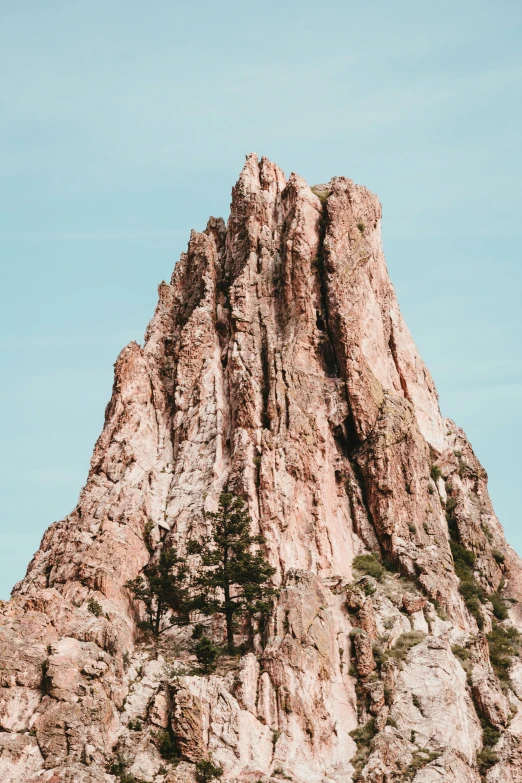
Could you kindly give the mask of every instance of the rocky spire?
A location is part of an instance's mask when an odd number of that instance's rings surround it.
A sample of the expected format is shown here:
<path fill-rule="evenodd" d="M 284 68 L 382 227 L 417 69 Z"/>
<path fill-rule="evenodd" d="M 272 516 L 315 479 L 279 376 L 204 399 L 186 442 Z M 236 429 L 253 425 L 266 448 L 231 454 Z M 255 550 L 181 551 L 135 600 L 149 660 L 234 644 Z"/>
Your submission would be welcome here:
<path fill-rule="evenodd" d="M 1 606 L 0 773 L 4 783 L 98 783 L 121 780 L 160 783 L 192 781 L 200 763 L 209 759 L 236 783 L 289 779 L 299 783 L 403 780 L 473 782 L 522 780 L 522 665 L 518 657 L 522 564 L 506 542 L 487 495 L 487 477 L 461 430 L 440 414 L 435 386 L 403 321 L 386 268 L 381 241 L 381 207 L 375 195 L 342 176 L 312 188 L 294 173 L 287 179 L 276 165 L 251 153 L 233 189 L 229 224 L 211 217 L 204 232 L 193 232 L 169 283 L 164 283 L 142 347 L 132 342 L 117 358 L 112 397 L 77 508 L 64 520 L 51 526 L 11 601 Z M 253 639 L 239 626 L 242 655 L 222 658 L 215 674 L 202 675 L 193 656 L 192 629 L 172 629 L 157 641 L 141 634 L 139 608 L 124 585 L 170 545 L 185 553 L 189 541 L 208 533 L 208 518 L 225 486 L 246 499 L 255 530 L 265 536 L 264 553 L 274 568 L 279 595 L 268 620 Z M 217 643 L 223 641 L 224 628 L 217 618 L 206 629 Z"/>

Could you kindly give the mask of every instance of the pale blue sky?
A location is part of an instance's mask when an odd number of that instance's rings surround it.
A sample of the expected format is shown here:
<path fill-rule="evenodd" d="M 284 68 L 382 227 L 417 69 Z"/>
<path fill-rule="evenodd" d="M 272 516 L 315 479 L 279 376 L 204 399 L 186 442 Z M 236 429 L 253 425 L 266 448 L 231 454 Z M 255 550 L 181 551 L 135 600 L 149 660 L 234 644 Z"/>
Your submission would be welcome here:
<path fill-rule="evenodd" d="M 344 174 L 376 191 L 383 203 L 385 252 L 404 315 L 439 388 L 442 411 L 464 427 L 489 474 L 492 499 L 511 543 L 522 553 L 522 534 L 519 490 L 522 467 L 521 265 L 522 5 L 519 0 L 392 1 L 206 2 L 100 0 L 0 0 L 0 252 L 2 275 L 0 360 L 4 373 L 0 389 L 1 493 L 0 597 L 5 597 L 24 571 L 47 526 L 74 508 L 110 394 L 113 362 L 124 343 L 141 338 L 155 305 L 157 283 L 168 278 L 192 228 L 203 229 L 209 214 L 227 217 L 231 189 L 247 153 L 254 150 L 276 161 L 288 174 L 294 169 L 311 183 Z"/>

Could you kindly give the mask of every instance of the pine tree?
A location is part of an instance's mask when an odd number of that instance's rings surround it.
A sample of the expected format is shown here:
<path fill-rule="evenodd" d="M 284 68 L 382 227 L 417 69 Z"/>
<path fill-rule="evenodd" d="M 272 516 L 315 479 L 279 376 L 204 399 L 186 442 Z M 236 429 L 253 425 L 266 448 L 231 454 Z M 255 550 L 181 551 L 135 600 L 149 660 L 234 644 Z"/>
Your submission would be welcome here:
<path fill-rule="evenodd" d="M 193 605 L 208 616 L 217 612 L 225 615 L 227 635 L 227 645 L 230 652 L 234 651 L 234 640 L 233 625 L 235 616 L 247 614 L 251 618 L 253 614 L 268 612 L 271 597 L 277 592 L 267 584 L 275 571 L 259 551 L 252 553 L 252 546 L 263 544 L 264 538 L 250 535 L 251 521 L 243 499 L 229 492 L 223 492 L 220 497 L 218 511 L 206 514 L 212 525 L 212 533 L 200 543 L 190 542 L 189 553 L 201 555 L 203 569 L 195 580 L 196 592 Z"/>
<path fill-rule="evenodd" d="M 215 670 L 217 661 L 220 654 L 220 649 L 204 634 L 194 646 L 194 651 L 201 669 L 205 674 L 209 674 Z"/>
<path fill-rule="evenodd" d="M 162 550 L 158 561 L 150 563 L 144 570 L 145 578 L 141 576 L 129 581 L 125 585 L 133 594 L 135 599 L 144 603 L 147 611 L 147 618 L 146 627 L 157 636 L 174 625 L 185 625 L 189 623 L 189 612 L 191 608 L 188 585 L 188 568 L 184 560 L 178 556 L 175 549 Z M 170 622 L 166 624 L 162 622 L 169 611 L 175 612 L 175 616 L 170 618 Z"/>
<path fill-rule="evenodd" d="M 224 769 L 214 764 L 211 759 L 202 760 L 196 763 L 196 779 L 197 783 L 210 783 L 213 781 L 222 777 Z"/>

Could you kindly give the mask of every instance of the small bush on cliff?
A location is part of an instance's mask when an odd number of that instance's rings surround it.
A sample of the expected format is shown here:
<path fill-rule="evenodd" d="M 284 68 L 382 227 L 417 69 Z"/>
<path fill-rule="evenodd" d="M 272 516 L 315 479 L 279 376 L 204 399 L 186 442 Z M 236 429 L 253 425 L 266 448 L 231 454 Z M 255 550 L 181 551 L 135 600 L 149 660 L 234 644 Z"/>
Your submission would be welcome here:
<path fill-rule="evenodd" d="M 153 554 L 154 548 L 153 541 L 151 535 L 155 525 L 153 521 L 148 519 L 144 526 L 143 534 L 143 538 L 149 554 Z"/>
<path fill-rule="evenodd" d="M 381 582 L 385 574 L 386 570 L 373 554 L 366 554 L 364 555 L 360 555 L 354 558 L 352 564 L 353 568 L 378 580 Z"/>
<path fill-rule="evenodd" d="M 251 536 L 251 521 L 243 499 L 231 493 L 225 492 L 220 495 L 218 511 L 206 514 L 212 525 L 212 534 L 199 543 L 194 541 L 189 544 L 189 554 L 201 554 L 202 568 L 195 580 L 196 591 L 193 606 L 206 615 L 221 613 L 225 616 L 228 650 L 234 652 L 234 618 L 246 614 L 250 621 L 255 614 L 266 614 L 270 608 L 270 600 L 277 593 L 268 583 L 275 571 L 259 551 L 252 553 L 252 546 L 264 543 L 262 536 Z"/>
<path fill-rule="evenodd" d="M 114 758 L 109 764 L 107 768 L 107 771 L 118 779 L 119 783 L 143 783 L 143 780 L 137 778 L 127 770 L 129 763 L 122 755 L 118 754 Z"/>
<path fill-rule="evenodd" d="M 448 497 L 445 504 L 446 517 L 449 519 L 453 513 L 457 505 L 457 502 L 455 498 L 449 497 Z"/>
<path fill-rule="evenodd" d="M 163 731 L 157 733 L 155 738 L 158 749 L 163 759 L 172 763 L 179 762 L 180 754 L 175 740 L 169 731 Z"/>
<path fill-rule="evenodd" d="M 502 621 L 508 619 L 508 611 L 506 606 L 505 601 L 502 597 L 499 591 L 497 591 L 489 596 L 489 599 L 492 605 L 494 615 L 497 620 Z"/>
<path fill-rule="evenodd" d="M 431 468 L 430 474 L 432 479 L 436 482 L 442 475 L 442 471 L 441 470 L 438 466 L 434 464 Z"/>
<path fill-rule="evenodd" d="M 147 616 L 145 627 L 157 636 L 162 633 L 173 625 L 185 625 L 189 623 L 189 613 L 192 607 L 188 586 L 188 568 L 186 564 L 177 554 L 175 548 L 161 551 L 159 560 L 148 565 L 144 570 L 145 578 L 140 576 L 125 583 L 125 587 L 133 594 L 135 599 L 141 602 L 145 605 Z M 164 622 L 167 614 L 172 611 L 176 614 L 168 623 Z"/>
<path fill-rule="evenodd" d="M 205 634 L 205 627 L 202 623 L 198 623 L 193 627 L 192 638 L 194 640 L 198 640 L 202 638 Z"/>
<path fill-rule="evenodd" d="M 498 678 L 505 683 L 509 683 L 509 671 L 514 657 L 519 654 L 521 645 L 521 638 L 519 633 L 515 627 L 504 627 L 497 622 L 493 622 L 492 630 L 487 636 L 491 664 Z"/>
<path fill-rule="evenodd" d="M 311 188 L 311 190 L 319 199 L 323 204 L 328 198 L 330 194 L 331 193 L 327 190 L 323 190 L 315 186 Z"/>
<path fill-rule="evenodd" d="M 491 553 L 493 557 L 497 564 L 502 565 L 505 561 L 505 557 L 504 553 L 497 549 L 493 549 Z"/>
<path fill-rule="evenodd" d="M 350 732 L 350 736 L 353 738 L 357 746 L 357 751 L 351 762 L 358 773 L 364 766 L 370 754 L 371 748 L 371 741 L 376 734 L 375 720 L 372 718 L 366 723 Z"/>
<path fill-rule="evenodd" d="M 378 643 L 374 643 L 373 648 L 373 655 L 379 669 L 380 670 L 384 662 L 391 658 L 397 661 L 400 667 L 407 656 L 410 649 L 422 642 L 426 634 L 420 631 L 411 631 L 402 634 L 398 639 L 394 647 L 386 650 Z"/>
<path fill-rule="evenodd" d="M 485 776 L 488 770 L 493 766 L 499 761 L 499 757 L 492 749 L 488 747 L 484 747 L 477 755 L 477 763 L 481 776 Z"/>
<path fill-rule="evenodd" d="M 426 635 L 426 634 L 421 631 L 411 631 L 402 634 L 398 639 L 394 647 L 387 652 L 388 657 L 394 658 L 399 661 L 403 661 L 405 660 L 410 649 L 422 642 Z"/>
<path fill-rule="evenodd" d="M 468 550 L 461 544 L 451 539 L 450 545 L 454 561 L 455 572 L 460 581 L 459 590 L 464 599 L 469 612 L 475 619 L 479 628 L 482 629 L 484 625 L 484 619 L 480 604 L 486 603 L 487 598 L 483 589 L 476 580 L 474 573 L 474 568 L 476 560 L 475 554 Z"/>
<path fill-rule="evenodd" d="M 493 536 L 490 529 L 488 525 L 482 522 L 481 527 L 481 528 L 489 543 L 492 543 L 493 540 Z"/>
<path fill-rule="evenodd" d="M 103 613 L 103 609 L 101 605 L 95 599 L 91 597 L 87 604 L 87 608 L 90 613 L 99 618 Z"/>
<path fill-rule="evenodd" d="M 441 756 L 441 752 L 431 751 L 425 748 L 420 748 L 422 749 L 415 750 L 412 755 L 412 760 L 405 771 L 401 779 L 401 783 L 409 783 L 409 781 L 413 781 L 418 771 Z"/>
<path fill-rule="evenodd" d="M 215 780 L 221 778 L 224 772 L 223 768 L 216 765 L 209 759 L 197 762 L 196 767 L 196 779 L 197 783 L 210 783 Z"/>

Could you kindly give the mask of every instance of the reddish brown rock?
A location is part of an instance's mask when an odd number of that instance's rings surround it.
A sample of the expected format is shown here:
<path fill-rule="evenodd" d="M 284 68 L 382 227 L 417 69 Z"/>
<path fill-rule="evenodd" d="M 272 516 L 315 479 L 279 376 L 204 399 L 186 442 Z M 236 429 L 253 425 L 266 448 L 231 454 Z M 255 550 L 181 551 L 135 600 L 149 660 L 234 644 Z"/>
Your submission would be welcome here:
<path fill-rule="evenodd" d="M 366 633 L 362 632 L 360 633 L 356 633 L 353 638 L 355 657 L 355 665 L 358 675 L 363 678 L 366 677 L 376 669 L 376 665 L 373 654 L 371 638 Z"/>
<path fill-rule="evenodd" d="M 419 596 L 414 596 L 407 593 L 402 596 L 402 604 L 407 614 L 411 615 L 417 612 L 422 610 L 426 604 L 426 598 Z"/>
<path fill-rule="evenodd" d="M 418 761 L 417 782 L 479 783 L 476 759 L 483 740 L 477 710 L 499 728 L 498 761 L 488 774 L 490 781 L 516 780 L 520 767 L 522 673 L 515 661 L 505 697 L 490 666 L 488 646 L 462 598 L 450 548 L 450 530 L 475 557 L 474 577 L 485 593 L 504 590 L 512 625 L 522 630 L 522 571 L 519 559 L 507 545 L 487 493 L 487 477 L 461 430 L 440 415 L 435 387 L 403 321 L 386 268 L 381 243 L 381 207 L 375 195 L 342 176 L 313 189 L 294 173 L 287 179 L 275 164 L 250 154 L 234 188 L 229 222 L 211 218 L 204 232 L 193 232 L 169 283 L 160 284 L 158 304 L 141 346 L 131 342 L 117 358 L 113 391 L 85 485 L 74 512 L 48 529 L 25 577 L 0 610 L 0 778 L 7 783 L 116 783 L 111 767 L 150 783 L 193 781 L 196 762 L 210 757 L 224 769 L 224 779 L 244 783 L 285 775 L 299 783 L 350 783 L 356 773 L 369 782 L 399 779 Z M 274 610 L 244 656 L 222 660 L 215 674 L 202 676 L 192 653 L 191 629 L 169 631 L 157 642 L 136 639 L 140 613 L 123 584 L 137 576 L 161 547 L 175 544 L 183 553 L 189 539 L 209 532 L 205 511 L 214 510 L 225 484 L 246 499 L 256 532 L 263 533 L 279 592 Z M 352 585 L 352 558 L 372 551 L 390 569 Z M 359 721 L 374 715 L 376 735 L 365 754 L 358 754 L 351 734 Z M 450 639 L 468 644 L 471 683 L 453 654 Z M 183 757 L 178 767 L 161 756 L 173 740 Z M 351 629 L 359 627 L 354 643 L 358 681 L 350 675 Z M 206 630 L 222 643 L 223 625 L 214 618 Z M 95 616 L 89 609 L 91 597 L 100 607 Z M 484 603 L 486 628 L 494 622 Z"/>

